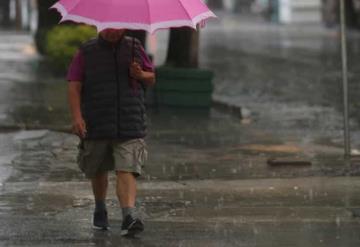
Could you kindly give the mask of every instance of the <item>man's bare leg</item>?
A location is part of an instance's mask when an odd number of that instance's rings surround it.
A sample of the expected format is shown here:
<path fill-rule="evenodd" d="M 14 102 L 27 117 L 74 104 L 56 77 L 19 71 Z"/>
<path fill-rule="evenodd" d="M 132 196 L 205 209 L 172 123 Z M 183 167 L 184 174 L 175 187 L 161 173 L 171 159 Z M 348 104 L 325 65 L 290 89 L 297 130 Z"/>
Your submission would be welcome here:
<path fill-rule="evenodd" d="M 102 173 L 97 175 L 95 178 L 91 179 L 92 188 L 95 200 L 98 201 L 105 201 L 107 193 L 108 183 L 108 173 L 106 172 L 107 173 Z"/>
<path fill-rule="evenodd" d="M 142 221 L 136 216 L 136 212 L 135 204 L 137 188 L 136 183 L 136 179 L 132 173 L 127 172 L 117 171 L 117 182 L 116 189 L 119 202 L 122 208 L 123 218 L 122 228 L 121 231 L 121 235 L 130 237 L 144 230 L 144 226 Z"/>
<path fill-rule="evenodd" d="M 106 206 L 105 202 L 107 193 L 108 183 L 108 173 L 106 172 L 107 173 L 102 173 L 97 175 L 95 178 L 91 179 L 92 188 L 95 200 L 95 209 L 93 221 L 93 227 L 96 229 L 100 229 L 104 230 L 108 229 L 108 222 Z"/>
<path fill-rule="evenodd" d="M 132 173 L 128 172 L 117 171 L 116 174 L 117 174 L 117 178 L 116 191 L 119 202 L 122 208 L 134 208 L 135 206 L 136 193 L 137 189 L 136 184 L 136 179 Z"/>

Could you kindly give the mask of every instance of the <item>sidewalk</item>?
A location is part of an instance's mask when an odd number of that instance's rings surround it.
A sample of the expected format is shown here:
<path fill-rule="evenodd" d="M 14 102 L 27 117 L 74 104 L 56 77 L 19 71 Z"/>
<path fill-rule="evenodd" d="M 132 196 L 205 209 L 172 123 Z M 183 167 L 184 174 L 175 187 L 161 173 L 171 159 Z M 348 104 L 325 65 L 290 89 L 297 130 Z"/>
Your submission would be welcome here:
<path fill-rule="evenodd" d="M 352 216 L 351 209 L 360 208 L 360 180 L 356 176 L 360 170 L 356 161 L 350 166 L 345 166 L 342 158 L 341 135 L 341 115 L 332 104 L 325 106 L 307 92 L 320 92 L 329 81 L 319 80 L 315 88 L 295 76 L 295 82 L 276 95 L 273 90 L 277 84 L 286 85 L 287 79 L 264 84 L 263 78 L 271 78 L 272 73 L 252 76 L 260 72 L 255 65 L 237 71 L 250 61 L 263 66 L 274 60 L 258 59 L 242 61 L 240 54 L 249 59 L 254 57 L 239 50 L 228 50 L 207 42 L 203 50 L 218 48 L 218 54 L 210 53 L 203 63 L 217 70 L 216 94 L 226 96 L 247 103 L 250 113 L 243 119 L 216 110 L 164 109 L 149 112 L 150 132 L 147 142 L 149 146 L 150 156 L 145 175 L 139 181 L 139 206 L 146 222 L 146 230 L 139 239 L 129 240 L 120 237 L 121 215 L 114 192 L 114 176 L 111 177 L 108 204 L 112 228 L 110 232 L 94 232 L 90 226 L 93 203 L 89 184 L 75 165 L 77 138 L 72 135 L 50 130 L 59 128 L 66 129 L 68 121 L 65 88 L 66 82 L 58 78 L 34 77 L 32 70 L 34 55 L 28 58 L 22 52 L 32 39 L 26 35 L 11 37 L 16 46 L 11 46 L 5 38 L 0 41 L 0 50 L 11 50 L 12 55 L 0 57 L 0 67 L 14 69 L 21 65 L 23 69 L 9 73 L 1 68 L 0 81 L 1 91 L 4 97 L 0 109 L 0 156 L 0 233 L 0 246 L 210 246 L 299 246 L 354 247 L 359 245 L 360 220 Z M 270 158 L 303 159 L 312 161 L 312 166 L 291 166 L 269 167 L 266 162 Z M 302 85 L 309 90 L 295 99 L 285 97 L 287 92 L 300 91 Z M 222 29 L 216 26 L 209 26 L 209 32 L 202 34 L 206 38 L 217 36 Z M 291 78 L 296 74 L 295 68 L 302 72 L 314 64 L 294 67 L 283 78 Z M 226 66 L 216 64 L 222 52 L 226 52 Z M 248 78 L 257 78 L 257 82 L 247 80 L 248 91 L 242 86 Z M 285 68 L 286 61 L 281 59 L 276 69 Z M 37 130 L 20 130 L 19 127 L 36 127 Z M 325 102 L 334 96 L 330 93 L 325 98 Z M 329 87 L 326 92 L 333 92 L 335 87 Z M 16 73 L 17 79 L 9 76 Z M 10 37 L 2 32 L 2 37 Z"/>
<path fill-rule="evenodd" d="M 109 232 L 96 232 L 91 229 L 89 216 L 94 208 L 88 182 L 39 182 L 7 183 L 3 188 L 0 218 L 3 223 L 0 229 L 1 243 L 5 246 L 195 246 L 308 246 L 345 247 L 358 246 L 360 223 L 358 219 L 353 218 L 348 208 L 358 207 L 360 202 L 356 199 L 360 189 L 360 184 L 358 178 L 314 178 L 284 179 L 243 180 L 224 181 L 220 180 L 192 180 L 179 183 L 170 181 L 166 182 L 140 182 L 139 204 L 146 222 L 146 230 L 139 239 L 131 240 L 124 239 L 119 236 L 119 230 L 121 226 L 121 215 L 114 192 L 110 190 L 108 201 L 111 228 Z M 112 181 L 110 188 L 115 187 Z"/>

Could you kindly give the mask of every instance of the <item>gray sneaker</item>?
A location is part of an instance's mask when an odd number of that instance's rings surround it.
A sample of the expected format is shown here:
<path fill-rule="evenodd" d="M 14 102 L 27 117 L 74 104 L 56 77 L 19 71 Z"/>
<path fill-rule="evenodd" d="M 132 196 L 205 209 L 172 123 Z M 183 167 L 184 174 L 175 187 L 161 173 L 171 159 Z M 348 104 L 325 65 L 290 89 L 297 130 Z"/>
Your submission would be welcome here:
<path fill-rule="evenodd" d="M 107 211 L 95 211 L 93 215 L 93 228 L 97 230 L 108 230 L 109 226 L 108 220 Z"/>
<path fill-rule="evenodd" d="M 144 226 L 143 222 L 139 219 L 138 218 L 134 218 L 130 215 L 127 215 L 125 219 L 123 221 L 121 229 L 121 235 L 127 237 L 133 237 L 137 234 L 143 231 L 144 231 Z"/>

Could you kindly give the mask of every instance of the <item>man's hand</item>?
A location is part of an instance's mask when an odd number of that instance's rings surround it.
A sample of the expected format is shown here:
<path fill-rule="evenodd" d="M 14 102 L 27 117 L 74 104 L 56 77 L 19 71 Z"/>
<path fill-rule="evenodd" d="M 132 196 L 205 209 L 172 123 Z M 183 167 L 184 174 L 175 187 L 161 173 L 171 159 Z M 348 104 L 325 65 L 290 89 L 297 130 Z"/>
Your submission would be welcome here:
<path fill-rule="evenodd" d="M 150 72 L 142 70 L 142 68 L 139 63 L 135 62 L 133 62 L 130 67 L 130 76 L 136 80 L 138 80 L 144 82 L 149 86 L 153 86 L 155 83 L 155 76 L 154 72 Z"/>
<path fill-rule="evenodd" d="M 143 80 L 144 75 L 143 74 L 144 71 L 142 69 L 139 63 L 135 62 L 133 62 L 130 67 L 130 76 L 135 79 L 138 80 Z"/>
<path fill-rule="evenodd" d="M 86 135 L 86 125 L 84 119 L 81 117 L 75 117 L 77 118 L 73 119 L 72 125 L 72 129 L 73 133 L 77 135 L 81 138 L 84 138 Z"/>
<path fill-rule="evenodd" d="M 72 115 L 72 129 L 73 133 L 77 135 L 81 138 L 84 138 L 86 135 L 86 125 L 84 120 L 82 116 L 80 104 L 81 98 L 82 83 L 79 81 L 70 81 L 68 87 L 68 97 L 71 115 Z"/>

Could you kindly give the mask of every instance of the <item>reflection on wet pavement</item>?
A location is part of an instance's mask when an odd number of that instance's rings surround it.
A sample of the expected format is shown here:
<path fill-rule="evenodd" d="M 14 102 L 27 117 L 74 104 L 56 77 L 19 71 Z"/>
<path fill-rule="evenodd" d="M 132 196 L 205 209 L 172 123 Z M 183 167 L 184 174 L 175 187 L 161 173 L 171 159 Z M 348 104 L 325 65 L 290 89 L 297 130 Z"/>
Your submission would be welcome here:
<path fill-rule="evenodd" d="M 360 186 L 358 178 L 300 178 L 291 180 L 277 179 L 249 180 L 235 180 L 229 181 L 219 180 L 187 181 L 181 184 L 169 181 L 163 182 L 143 182 L 139 184 L 140 193 L 138 203 L 148 227 L 140 239 L 130 240 L 121 238 L 118 233 L 121 226 L 121 213 L 118 207 L 114 189 L 111 185 L 107 202 L 111 227 L 109 232 L 91 232 L 91 216 L 93 204 L 87 182 L 65 182 L 61 184 L 53 182 L 6 184 L 11 189 L 0 197 L 0 218 L 7 228 L 0 228 L 1 241 L 10 244 L 29 244 L 33 246 L 44 246 L 48 243 L 65 246 L 69 243 L 75 246 L 102 244 L 123 244 L 127 246 L 171 246 L 180 246 L 184 242 L 188 246 L 201 246 L 209 241 L 216 246 L 266 246 L 270 240 L 280 246 L 317 246 L 322 243 L 326 246 L 356 246 L 358 239 L 354 233 L 359 229 L 359 223 L 347 209 L 359 207 L 360 201 L 355 195 L 359 193 Z M 11 232 L 7 229 L 17 229 Z"/>

